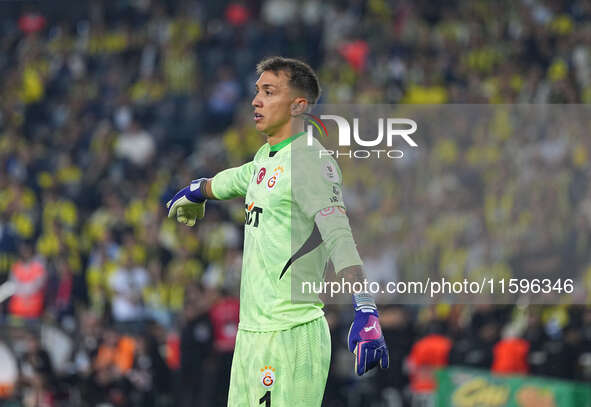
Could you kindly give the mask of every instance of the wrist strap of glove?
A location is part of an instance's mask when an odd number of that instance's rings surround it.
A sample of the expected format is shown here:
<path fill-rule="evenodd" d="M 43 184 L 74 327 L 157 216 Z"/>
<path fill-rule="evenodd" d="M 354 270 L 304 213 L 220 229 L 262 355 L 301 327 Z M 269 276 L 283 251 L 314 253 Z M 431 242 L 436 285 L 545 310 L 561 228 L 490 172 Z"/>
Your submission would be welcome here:
<path fill-rule="evenodd" d="M 205 192 L 206 178 L 202 178 L 193 180 L 189 186 L 189 191 L 187 194 L 187 198 L 192 201 L 198 203 L 203 203 L 206 199 Z"/>
<path fill-rule="evenodd" d="M 377 311 L 377 307 L 373 298 L 371 294 L 365 293 L 357 293 L 353 295 L 353 300 L 354 310 L 368 313 Z"/>

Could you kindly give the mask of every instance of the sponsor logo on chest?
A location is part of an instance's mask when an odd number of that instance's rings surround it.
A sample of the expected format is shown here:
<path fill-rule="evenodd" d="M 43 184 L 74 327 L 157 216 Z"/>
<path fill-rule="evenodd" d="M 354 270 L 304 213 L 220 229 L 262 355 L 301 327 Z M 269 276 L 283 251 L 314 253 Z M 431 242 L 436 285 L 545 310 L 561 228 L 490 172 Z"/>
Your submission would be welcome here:
<path fill-rule="evenodd" d="M 254 201 L 249 204 L 245 204 L 245 224 L 253 227 L 258 228 L 259 224 L 259 219 L 263 212 L 263 208 L 255 206 Z"/>

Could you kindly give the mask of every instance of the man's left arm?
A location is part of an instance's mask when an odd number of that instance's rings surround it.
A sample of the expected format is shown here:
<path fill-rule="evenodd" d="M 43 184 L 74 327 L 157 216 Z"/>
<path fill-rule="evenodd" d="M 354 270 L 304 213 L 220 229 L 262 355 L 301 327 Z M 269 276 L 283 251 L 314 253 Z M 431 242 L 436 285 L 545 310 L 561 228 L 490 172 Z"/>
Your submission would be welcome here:
<path fill-rule="evenodd" d="M 389 362 L 389 352 L 382 333 L 376 304 L 370 293 L 360 291 L 352 293 L 354 313 L 354 319 L 349 330 L 348 339 L 348 346 L 350 351 L 355 354 L 355 371 L 360 376 L 378 365 L 384 369 L 388 368 Z M 366 277 L 361 267 L 362 263 L 353 238 L 347 216 L 342 206 L 327 208 L 318 212 L 314 218 L 324 242 L 328 250 L 336 272 L 341 274 L 346 282 L 350 283 L 350 287 L 365 286 Z M 357 282 L 362 284 L 353 284 Z"/>
<path fill-rule="evenodd" d="M 331 157 L 320 157 L 315 150 L 311 149 L 300 154 L 294 162 L 301 163 L 298 168 L 298 182 L 292 183 L 292 189 L 295 200 L 305 214 L 313 219 L 320 233 L 336 272 L 342 274 L 347 283 L 364 282 L 366 278 L 361 267 L 363 263 L 359 255 L 353 238 L 342 195 L 342 174 L 337 162 Z M 354 310 L 354 320 L 349 331 L 348 340 L 349 350 L 355 354 L 355 369 L 358 375 L 362 375 L 377 365 L 383 368 L 388 368 L 388 352 L 379 322 L 377 308 L 370 293 L 357 292 L 351 293 Z"/>

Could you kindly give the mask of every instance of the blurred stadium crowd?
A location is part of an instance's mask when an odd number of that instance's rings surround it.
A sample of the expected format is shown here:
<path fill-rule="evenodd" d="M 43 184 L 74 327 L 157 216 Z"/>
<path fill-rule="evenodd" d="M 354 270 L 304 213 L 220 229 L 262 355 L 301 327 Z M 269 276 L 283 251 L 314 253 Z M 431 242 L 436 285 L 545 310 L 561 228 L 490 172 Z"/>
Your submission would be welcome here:
<path fill-rule="evenodd" d="M 19 383 L 10 399 L 15 405 L 36 406 L 72 405 L 155 406 L 224 405 L 238 314 L 243 212 L 242 202 L 209 203 L 205 220 L 192 230 L 166 218 L 164 204 L 173 192 L 197 176 L 207 176 L 250 159 L 263 141 L 252 126 L 250 102 L 255 78 L 254 65 L 266 55 L 301 57 L 318 70 L 323 90 L 322 103 L 394 104 L 499 103 L 575 104 L 591 102 L 591 2 L 526 0 L 489 2 L 457 0 L 451 2 L 363 0 L 335 1 L 306 0 L 220 1 L 105 0 L 75 4 L 0 3 L 0 281 L 19 280 L 20 293 L 3 303 L 1 336 L 18 358 Z M 508 154 L 516 142 L 507 131 L 469 135 L 460 131 L 429 142 L 429 151 L 408 166 L 392 168 L 395 180 L 380 189 L 365 173 L 352 171 L 344 162 L 345 196 L 353 221 L 362 212 L 373 231 L 390 233 L 379 243 L 358 239 L 369 276 L 380 280 L 428 266 L 451 277 L 477 272 L 516 276 L 531 270 L 575 276 L 591 293 L 591 190 L 589 186 L 591 138 L 537 132 L 517 141 L 527 146 L 527 157 Z M 391 352 L 391 368 L 367 379 L 356 380 L 344 341 L 351 315 L 349 307 L 330 306 L 326 309 L 333 335 L 333 361 L 325 399 L 325 406 L 406 405 L 410 393 L 432 391 L 429 368 L 449 364 L 591 381 L 591 308 L 587 306 L 435 306 L 383 306 L 382 323 Z M 39 340 L 41 323 L 60 327 L 71 340 L 71 353 L 57 366 L 47 343 Z"/>

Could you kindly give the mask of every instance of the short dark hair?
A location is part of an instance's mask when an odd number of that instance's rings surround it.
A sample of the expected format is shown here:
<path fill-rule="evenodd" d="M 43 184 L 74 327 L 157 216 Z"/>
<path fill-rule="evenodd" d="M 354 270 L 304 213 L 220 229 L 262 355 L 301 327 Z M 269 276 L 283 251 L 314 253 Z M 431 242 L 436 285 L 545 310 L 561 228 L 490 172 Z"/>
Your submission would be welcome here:
<path fill-rule="evenodd" d="M 266 71 L 271 71 L 276 74 L 283 72 L 287 74 L 289 78 L 289 86 L 294 89 L 304 92 L 304 96 L 308 99 L 308 104 L 315 104 L 319 98 L 321 90 L 319 84 L 318 77 L 312 68 L 306 63 L 299 60 L 277 56 L 265 58 L 257 64 L 256 71 L 259 75 Z"/>

